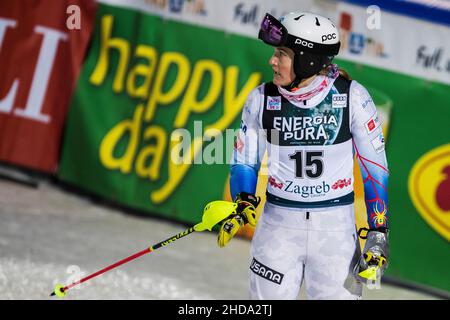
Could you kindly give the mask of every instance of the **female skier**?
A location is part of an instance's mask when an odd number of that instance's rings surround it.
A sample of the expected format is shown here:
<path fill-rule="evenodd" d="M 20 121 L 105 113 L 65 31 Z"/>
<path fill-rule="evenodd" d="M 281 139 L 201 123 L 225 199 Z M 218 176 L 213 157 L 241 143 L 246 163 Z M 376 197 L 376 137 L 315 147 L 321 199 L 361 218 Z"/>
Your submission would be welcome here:
<path fill-rule="evenodd" d="M 340 45 L 338 29 L 328 18 L 309 12 L 292 12 L 278 20 L 267 13 L 263 19 L 258 38 L 275 49 L 269 63 L 273 70 L 273 80 L 258 87 L 250 93 L 243 110 L 241 125 L 235 145 L 230 174 L 231 197 L 238 203 L 237 213 L 222 223 L 218 238 L 219 246 L 224 247 L 240 228 L 248 222 L 256 228 L 251 244 L 250 287 L 249 291 L 251 299 L 296 299 L 303 281 L 308 299 L 360 299 L 362 291 L 361 282 L 381 276 L 387 266 L 388 252 L 388 210 L 387 187 L 388 173 L 381 124 L 373 101 L 365 88 L 331 62 L 338 53 Z M 361 254 L 354 216 L 353 167 L 354 155 L 358 159 L 363 179 L 369 229 L 366 233 L 367 241 Z M 260 199 L 255 194 L 258 172 L 266 149 L 268 153 L 268 181 L 265 207 L 257 225 L 255 211 Z"/>

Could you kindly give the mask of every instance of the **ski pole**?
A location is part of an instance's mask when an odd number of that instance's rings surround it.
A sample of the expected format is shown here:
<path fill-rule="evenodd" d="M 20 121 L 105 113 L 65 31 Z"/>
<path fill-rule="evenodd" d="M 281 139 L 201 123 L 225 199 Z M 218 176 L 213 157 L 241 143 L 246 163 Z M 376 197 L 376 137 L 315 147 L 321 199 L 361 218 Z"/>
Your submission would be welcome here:
<path fill-rule="evenodd" d="M 206 230 L 211 231 L 214 226 L 231 215 L 236 213 L 237 204 L 232 202 L 218 200 L 220 201 L 212 201 L 205 206 L 201 222 L 193 226 L 180 233 L 132 255 L 114 263 L 104 268 L 77 281 L 65 286 L 61 284 L 56 284 L 54 290 L 50 295 L 51 296 L 65 297 L 67 291 L 76 286 L 91 279 L 107 272 L 119 266 L 129 262 L 154 251 L 188 235 L 194 232 L 200 232 Z"/>

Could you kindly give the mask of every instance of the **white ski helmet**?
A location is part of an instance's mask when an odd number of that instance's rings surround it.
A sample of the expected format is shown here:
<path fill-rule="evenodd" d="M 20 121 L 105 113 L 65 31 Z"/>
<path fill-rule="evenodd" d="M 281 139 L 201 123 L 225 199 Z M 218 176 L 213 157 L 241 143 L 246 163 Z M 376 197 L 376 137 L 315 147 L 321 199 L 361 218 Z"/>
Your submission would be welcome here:
<path fill-rule="evenodd" d="M 297 77 L 296 82 L 300 82 L 302 80 L 320 72 L 324 67 L 328 66 L 339 51 L 340 46 L 339 31 L 331 20 L 318 14 L 297 11 L 289 13 L 283 16 L 278 20 L 267 12 L 261 24 L 258 38 L 271 46 L 280 47 L 287 47 L 293 50 L 295 54 L 294 59 L 294 71 Z"/>

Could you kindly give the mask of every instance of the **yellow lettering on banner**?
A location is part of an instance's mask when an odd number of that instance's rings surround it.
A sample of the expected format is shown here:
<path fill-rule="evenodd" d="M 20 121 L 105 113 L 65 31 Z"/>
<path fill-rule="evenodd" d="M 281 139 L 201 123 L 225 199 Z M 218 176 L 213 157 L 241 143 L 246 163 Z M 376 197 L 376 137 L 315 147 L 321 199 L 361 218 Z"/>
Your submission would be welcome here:
<path fill-rule="evenodd" d="M 100 160 L 103 165 L 104 166 L 109 169 L 119 169 L 123 174 L 127 174 L 131 172 L 131 170 L 139 139 L 141 123 L 144 107 L 141 103 L 136 109 L 132 120 L 127 119 L 120 122 L 111 129 L 105 136 L 100 145 L 99 152 Z M 123 156 L 119 158 L 114 158 L 114 151 L 117 145 L 123 136 L 127 134 L 128 132 L 130 136 L 126 150 Z"/>
<path fill-rule="evenodd" d="M 217 131 L 209 130 L 213 128 L 223 131 L 228 128 L 241 111 L 244 105 L 248 95 L 259 83 L 262 77 L 262 73 L 256 72 L 252 73 L 238 94 L 236 94 L 238 87 L 238 78 L 239 70 L 237 66 L 231 66 L 226 69 L 226 81 L 224 91 L 224 115 L 219 120 L 205 128 L 205 135 L 209 137 L 214 137 Z"/>
<path fill-rule="evenodd" d="M 138 175 L 143 178 L 149 177 L 148 178 L 153 181 L 159 179 L 160 171 L 165 149 L 167 142 L 167 136 L 165 130 L 159 126 L 154 125 L 147 128 L 144 133 L 144 140 L 149 141 L 154 138 L 156 142 L 155 145 L 149 146 L 144 147 L 140 152 L 137 157 L 136 164 L 136 171 Z M 146 168 L 146 161 L 151 157 L 151 164 Z"/>
<path fill-rule="evenodd" d="M 155 191 L 151 193 L 150 198 L 153 203 L 157 204 L 161 203 L 167 199 L 171 195 L 181 182 L 191 166 L 192 162 L 188 159 L 184 159 L 176 163 L 169 158 L 168 169 L 168 174 L 169 172 L 168 180 L 160 189 Z M 183 158 L 188 157 L 192 159 L 202 150 L 202 137 L 195 137 L 188 151 L 183 156 Z M 179 144 L 175 141 L 172 141 L 170 145 L 170 150 L 169 154 L 172 154 L 172 148 L 176 147 Z"/>
<path fill-rule="evenodd" d="M 102 85 L 108 70 L 110 58 L 110 49 L 116 49 L 119 53 L 119 60 L 116 74 L 113 83 L 113 91 L 117 93 L 121 92 L 123 89 L 125 76 L 130 54 L 130 45 L 126 40 L 118 38 L 111 38 L 112 27 L 114 18 L 110 15 L 106 15 L 102 17 L 101 26 L 101 44 L 99 58 L 96 66 L 90 78 L 90 82 L 95 85 Z"/>
<path fill-rule="evenodd" d="M 232 123 L 236 116 L 240 113 L 248 95 L 259 83 L 262 77 L 261 73 L 252 73 L 241 90 L 237 94 L 238 86 L 238 77 L 239 69 L 235 66 L 230 66 L 226 71 L 225 95 L 224 100 L 224 115 L 215 123 L 207 127 L 203 137 L 195 137 L 188 150 L 183 156 L 183 161 L 172 161 L 172 156 L 169 160 L 169 174 L 168 181 L 158 190 L 152 192 L 150 198 L 153 203 L 158 204 L 163 202 L 171 195 L 181 182 L 190 168 L 197 154 L 202 151 L 203 140 L 217 137 Z M 176 139 L 172 139 L 170 146 L 170 153 L 172 155 L 179 152 L 179 143 Z M 200 81 L 203 70 L 199 75 L 199 81 Z"/>
<path fill-rule="evenodd" d="M 133 67 L 128 74 L 127 81 L 127 92 L 131 97 L 136 98 L 140 98 L 145 99 L 148 97 L 149 89 L 152 77 L 155 72 L 155 69 L 157 61 L 157 53 L 155 48 L 149 46 L 141 45 L 137 45 L 135 56 L 137 57 L 146 59 L 148 61 L 148 65 L 144 64 L 139 64 Z M 144 79 L 143 83 L 137 87 L 136 84 L 138 77 L 143 77 Z"/>
<path fill-rule="evenodd" d="M 189 77 L 190 71 L 190 64 L 187 58 L 182 54 L 175 52 L 167 52 L 162 55 L 157 75 L 149 98 L 145 115 L 145 121 L 149 122 L 153 119 L 157 103 L 158 104 L 169 104 L 176 100 L 180 95 L 185 87 Z M 174 83 L 171 88 L 164 93 L 163 90 L 165 79 L 172 64 L 176 65 L 178 68 L 178 73 Z"/>
<path fill-rule="evenodd" d="M 170 159 L 169 161 L 173 162 L 176 164 L 180 164 L 184 162 L 186 164 L 191 164 L 192 162 L 191 157 L 184 157 L 183 152 L 190 147 L 191 141 L 191 136 L 190 132 L 186 129 L 176 129 L 172 132 L 171 136 Z"/>
<path fill-rule="evenodd" d="M 185 126 L 189 117 L 190 112 L 203 113 L 210 109 L 217 100 L 220 94 L 223 82 L 223 72 L 221 66 L 216 62 L 212 60 L 200 60 L 195 65 L 192 76 L 178 112 L 174 124 L 174 128 L 181 128 Z M 207 93 L 201 101 L 197 100 L 197 98 L 202 81 L 206 73 L 211 73 L 211 83 Z"/>
<path fill-rule="evenodd" d="M 159 179 L 167 144 L 170 155 L 184 151 L 176 161 L 170 156 L 168 162 L 168 179 L 160 189 L 150 193 L 151 201 L 156 204 L 161 203 L 170 197 L 183 180 L 203 146 L 203 141 L 212 141 L 212 138 L 220 138 L 221 133 L 230 126 L 240 112 L 250 91 L 258 85 L 263 75 L 257 72 L 251 74 L 239 91 L 239 67 L 230 66 L 224 71 L 218 62 L 208 59 L 203 59 L 196 62 L 191 75 L 191 63 L 184 54 L 177 52 L 165 52 L 159 57 L 156 48 L 138 43 L 133 57 L 138 61 L 127 73 L 131 50 L 129 42 L 125 39 L 113 36 L 114 15 L 103 15 L 101 21 L 99 57 L 89 80 L 93 85 L 102 85 L 110 70 L 114 68 L 112 90 L 116 93 L 123 92 L 126 84 L 126 92 L 129 97 L 147 100 L 137 106 L 131 119 L 124 119 L 107 132 L 100 144 L 99 151 L 100 162 L 108 170 L 118 170 L 123 174 L 129 174 L 134 168 L 137 176 L 154 181 Z M 168 143 L 165 128 L 150 124 L 154 117 L 158 105 L 170 105 L 180 98 L 180 106 L 174 120 L 174 128 L 185 128 L 191 115 L 205 113 L 216 105 L 223 89 L 223 115 L 214 123 L 206 127 L 203 136 L 186 139 L 187 148 L 180 148 L 180 144 L 175 141 Z M 204 148 L 214 163 L 219 161 L 219 145 L 212 144 L 209 148 Z M 138 150 L 143 123 L 150 125 L 143 131 L 143 140 L 148 143 Z M 201 98 L 202 85 L 209 76 L 211 80 L 205 94 Z M 124 145 L 122 155 L 117 155 Z M 112 56 L 119 58 L 111 61 Z"/>

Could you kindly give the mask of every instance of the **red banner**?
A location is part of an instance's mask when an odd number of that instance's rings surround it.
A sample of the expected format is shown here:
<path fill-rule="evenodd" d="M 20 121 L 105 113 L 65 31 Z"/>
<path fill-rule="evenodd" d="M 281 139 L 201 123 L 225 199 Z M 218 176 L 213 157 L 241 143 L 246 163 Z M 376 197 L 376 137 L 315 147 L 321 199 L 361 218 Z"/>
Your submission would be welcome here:
<path fill-rule="evenodd" d="M 56 171 L 59 159 L 61 135 L 69 104 L 94 25 L 96 4 L 94 0 L 17 0 L 13 1 L 0 1 L 0 160 L 18 165 L 51 173 Z"/>

